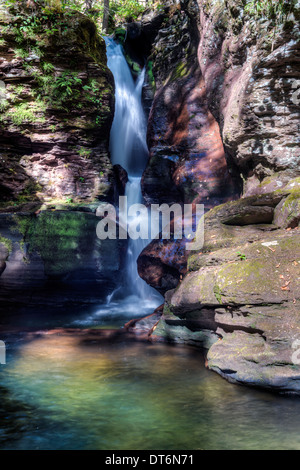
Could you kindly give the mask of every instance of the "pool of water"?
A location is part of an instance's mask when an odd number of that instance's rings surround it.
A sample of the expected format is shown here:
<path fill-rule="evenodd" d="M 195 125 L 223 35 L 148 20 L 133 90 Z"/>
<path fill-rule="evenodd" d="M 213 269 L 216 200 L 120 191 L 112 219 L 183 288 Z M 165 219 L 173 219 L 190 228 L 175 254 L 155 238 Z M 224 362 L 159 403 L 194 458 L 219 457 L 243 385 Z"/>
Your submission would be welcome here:
<path fill-rule="evenodd" d="M 114 335 L 114 331 L 106 332 L 102 323 L 100 330 L 86 330 L 80 325 L 74 328 L 74 320 L 67 318 L 67 328 L 38 331 L 15 331 L 7 334 L 7 365 L 0 365 L 0 449 L 81 449 L 126 450 L 267 449 L 300 449 L 300 400 L 296 398 L 282 397 L 230 384 L 214 373 L 205 368 L 202 353 L 194 348 L 136 341 L 125 335 Z"/>

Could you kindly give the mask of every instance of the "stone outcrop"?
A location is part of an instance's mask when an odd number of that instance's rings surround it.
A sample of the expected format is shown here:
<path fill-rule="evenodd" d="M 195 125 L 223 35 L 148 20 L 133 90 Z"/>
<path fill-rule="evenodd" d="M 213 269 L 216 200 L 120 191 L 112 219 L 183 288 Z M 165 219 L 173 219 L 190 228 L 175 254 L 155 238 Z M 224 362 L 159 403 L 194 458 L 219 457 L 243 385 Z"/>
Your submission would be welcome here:
<path fill-rule="evenodd" d="M 257 15 L 251 9 L 247 12 L 241 1 L 192 1 L 176 2 L 166 10 L 165 17 L 158 31 L 150 58 L 151 68 L 155 80 L 156 92 L 149 120 L 148 136 L 150 159 L 143 177 L 143 189 L 145 198 L 149 203 L 198 202 L 204 203 L 207 210 L 237 195 L 237 180 L 234 176 L 240 175 L 244 187 L 238 186 L 244 196 L 268 193 L 284 186 L 292 178 L 299 175 L 299 140 L 297 128 L 299 97 L 299 78 L 297 65 L 299 61 L 299 40 L 297 42 L 299 9 L 295 2 L 282 15 Z M 139 269 L 142 277 L 154 287 L 165 285 L 169 270 L 176 270 L 175 276 L 178 280 L 183 272 L 177 269 L 177 253 L 182 251 L 178 244 L 173 245 L 174 258 L 162 256 L 159 260 L 153 254 L 158 251 L 153 244 L 145 249 L 139 262 Z M 148 268 L 153 260 L 158 267 L 157 272 L 150 275 Z M 144 20 L 148 28 L 149 21 L 147 14 Z M 173 279 L 169 284 L 169 289 L 175 285 Z"/>
<path fill-rule="evenodd" d="M 293 219 L 293 208 L 289 209 L 289 200 L 299 200 L 300 181 L 297 177 L 282 189 L 274 193 L 249 197 L 213 208 L 205 217 L 205 240 L 201 253 L 197 252 L 191 254 L 188 261 L 188 272 L 176 289 L 167 292 L 163 316 L 153 334 L 153 338 L 192 344 L 207 348 L 207 366 L 219 373 L 230 381 L 290 393 L 300 393 L 300 368 L 294 357 L 296 341 L 300 339 L 299 294 L 300 260 L 300 232 Z"/>
<path fill-rule="evenodd" d="M 90 202 L 99 199 L 113 199 L 113 172 L 108 153 L 109 132 L 114 112 L 113 87 L 113 78 L 106 64 L 105 42 L 98 34 L 95 25 L 83 15 L 74 12 L 67 15 L 57 12 L 42 12 L 40 8 L 34 12 L 11 9 L 10 14 L 2 10 L 0 21 L 1 38 L 0 49 L 0 77 L 2 88 L 0 133 L 1 149 L 1 168 L 0 183 L 1 205 L 5 209 L 22 205 L 27 202 Z"/>
<path fill-rule="evenodd" d="M 238 193 L 238 185 L 234 175 L 233 168 L 229 168 L 218 124 L 210 110 L 206 94 L 206 87 L 197 56 L 199 38 L 199 10 L 196 1 L 170 2 L 161 21 L 161 13 L 155 15 L 148 13 L 142 18 L 142 32 L 153 38 L 156 27 L 157 32 L 147 66 L 155 83 L 155 95 L 149 118 L 148 131 L 148 142 L 150 153 L 149 161 L 142 178 L 143 195 L 147 204 L 180 203 L 205 204 L 206 211 L 216 205 L 236 197 Z M 176 286 L 181 276 L 185 273 L 187 260 L 183 241 L 163 243 L 155 241 L 143 251 L 138 261 L 139 273 L 150 285 L 163 292 Z"/>
<path fill-rule="evenodd" d="M 244 180 L 244 195 L 267 193 L 279 188 L 293 177 L 299 175 L 299 134 L 298 130 L 299 110 L 299 20 L 300 10 L 298 1 L 287 2 L 282 10 L 278 2 L 276 12 L 269 10 L 257 14 L 254 7 L 246 9 L 243 2 L 231 1 L 199 0 L 200 13 L 200 38 L 198 50 L 198 58 L 205 85 L 209 108 L 219 123 L 226 153 L 237 167 Z"/>
<path fill-rule="evenodd" d="M 208 208 L 225 201 L 233 196 L 235 188 L 227 166 L 225 153 L 221 138 L 218 124 L 210 111 L 206 97 L 206 85 L 197 58 L 197 47 L 199 40 L 197 21 L 199 14 L 196 2 L 190 0 L 183 5 L 176 2 L 167 9 L 164 20 L 157 33 L 149 60 L 155 83 L 156 91 L 149 119 L 148 130 L 148 142 L 150 153 L 149 162 L 143 176 L 142 187 L 146 202 L 151 203 L 205 203 Z M 147 14 L 144 21 L 148 25 Z"/>

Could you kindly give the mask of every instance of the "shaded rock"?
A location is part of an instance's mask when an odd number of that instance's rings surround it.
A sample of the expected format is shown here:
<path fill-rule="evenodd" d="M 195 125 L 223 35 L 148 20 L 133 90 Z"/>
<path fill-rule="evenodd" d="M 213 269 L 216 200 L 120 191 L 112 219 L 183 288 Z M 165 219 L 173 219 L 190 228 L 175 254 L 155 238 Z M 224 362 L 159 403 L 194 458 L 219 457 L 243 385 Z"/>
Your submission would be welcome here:
<path fill-rule="evenodd" d="M 262 191 L 270 192 L 277 188 L 273 186 L 287 178 L 299 175 L 299 141 L 296 127 L 299 119 L 299 111 L 297 98 L 299 85 L 298 81 L 299 45 L 298 37 L 299 33 L 299 3 L 293 2 L 287 11 L 284 20 L 274 22 L 271 18 L 265 17 L 258 18 L 253 11 L 246 12 L 242 3 L 238 4 L 232 0 L 219 2 L 199 0 L 200 13 L 200 38 L 198 52 L 199 63 L 206 87 L 208 106 L 220 125 L 222 138 L 226 152 L 230 159 L 234 161 L 244 178 L 244 193 L 248 196 Z"/>
<path fill-rule="evenodd" d="M 0 261 L 0 277 L 1 275 L 2 274 L 6 267 L 6 263 L 4 261 Z"/>
<path fill-rule="evenodd" d="M 42 211 L 38 215 L 30 214 L 7 215 L 2 214 L 0 218 L 0 233 L 13 243 L 11 253 L 7 252 L 6 267 L 0 278 L 0 296 L 2 305 L 65 305 L 70 303 L 95 303 L 105 300 L 108 294 L 114 290 L 119 283 L 122 273 L 124 242 L 117 240 L 98 240 L 96 233 L 96 227 L 99 220 L 93 211 Z"/>
<path fill-rule="evenodd" d="M 184 245 L 185 241 L 181 240 L 176 241 L 170 240 L 154 240 L 143 250 L 138 259 L 138 272 L 141 278 L 145 280 L 148 284 L 156 289 L 162 294 L 171 289 L 176 287 L 180 279 L 186 272 L 187 257 L 185 251 Z"/>
<path fill-rule="evenodd" d="M 126 171 L 121 165 L 118 164 L 113 166 L 117 190 L 117 193 L 122 196 L 126 193 L 125 192 L 126 185 L 128 181 L 128 175 Z"/>

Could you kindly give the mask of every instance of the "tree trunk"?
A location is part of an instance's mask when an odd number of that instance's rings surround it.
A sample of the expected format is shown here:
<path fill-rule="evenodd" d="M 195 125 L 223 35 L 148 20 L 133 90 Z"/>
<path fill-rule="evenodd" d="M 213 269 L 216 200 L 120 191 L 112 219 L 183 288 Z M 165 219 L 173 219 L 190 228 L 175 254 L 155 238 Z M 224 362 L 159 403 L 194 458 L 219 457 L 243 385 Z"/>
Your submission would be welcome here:
<path fill-rule="evenodd" d="M 85 10 L 87 11 L 92 9 L 93 4 L 93 0 L 85 0 Z"/>
<path fill-rule="evenodd" d="M 103 21 L 102 28 L 105 33 L 109 32 L 108 31 L 109 15 L 109 0 L 104 0 L 104 4 Z"/>

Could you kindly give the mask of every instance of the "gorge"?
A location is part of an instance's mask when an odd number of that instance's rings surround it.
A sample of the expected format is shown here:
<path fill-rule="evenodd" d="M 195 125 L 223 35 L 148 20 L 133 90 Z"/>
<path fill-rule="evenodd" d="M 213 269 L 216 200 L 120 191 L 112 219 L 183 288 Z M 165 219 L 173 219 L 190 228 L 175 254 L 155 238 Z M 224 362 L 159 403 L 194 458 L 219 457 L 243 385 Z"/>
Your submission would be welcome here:
<path fill-rule="evenodd" d="M 51 448 L 152 449 L 297 448 L 300 379 L 298 352 L 300 340 L 300 274 L 299 33 L 300 1 L 170 0 L 152 4 L 136 15 L 113 25 L 110 35 L 100 35 L 95 21 L 88 13 L 40 0 L 34 10 L 29 1 L 1 6 L 0 14 L 0 194 L 0 339 L 8 344 L 7 363 L 1 371 L 0 395 L 6 410 L 14 410 L 0 437 L 2 448 Z M 201 250 L 186 251 L 186 239 L 99 239 L 96 234 L 99 208 L 104 211 L 110 203 L 118 210 L 119 196 L 126 196 L 129 204 L 204 205 L 204 243 Z M 38 440 L 34 427 L 42 429 Z"/>

